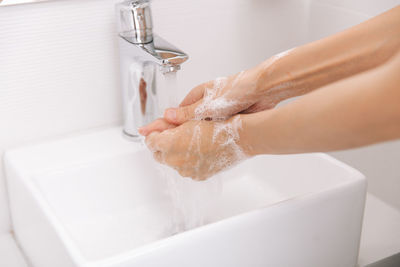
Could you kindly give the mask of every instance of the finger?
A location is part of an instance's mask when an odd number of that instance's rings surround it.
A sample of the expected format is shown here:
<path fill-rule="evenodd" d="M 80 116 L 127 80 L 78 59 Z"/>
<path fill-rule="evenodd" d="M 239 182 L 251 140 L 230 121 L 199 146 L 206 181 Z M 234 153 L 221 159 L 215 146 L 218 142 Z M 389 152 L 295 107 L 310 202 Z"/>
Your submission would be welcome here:
<path fill-rule="evenodd" d="M 170 123 L 164 119 L 162 118 L 160 118 L 156 120 L 147 125 L 140 128 L 138 130 L 141 135 L 146 136 L 155 131 L 159 132 L 163 132 L 165 130 L 176 127 L 176 125 Z"/>
<path fill-rule="evenodd" d="M 164 163 L 163 155 L 161 151 L 157 151 L 153 153 L 153 157 L 156 161 L 160 163 Z"/>
<path fill-rule="evenodd" d="M 190 105 L 184 106 L 177 108 L 170 108 L 165 110 L 164 115 L 165 120 L 170 123 L 177 125 L 180 125 L 187 121 L 192 119 L 195 118 L 195 113 L 197 106 L 201 104 L 202 100 L 197 101 L 197 102 Z"/>
<path fill-rule="evenodd" d="M 192 175 L 189 171 L 180 169 L 176 169 L 180 176 L 184 177 L 185 178 L 189 178 L 194 179 L 190 176 Z"/>
<path fill-rule="evenodd" d="M 203 98 L 205 90 L 211 86 L 211 82 L 207 82 L 197 86 L 190 91 L 183 100 L 180 104 L 179 107 L 190 105 L 198 101 Z"/>
<path fill-rule="evenodd" d="M 250 106 L 246 103 L 239 103 L 236 101 L 220 97 L 218 97 L 208 102 L 206 102 L 202 99 L 195 103 L 194 104 L 177 108 L 173 108 L 167 109 L 164 113 L 164 118 L 169 122 L 173 124 L 180 125 L 191 119 L 202 119 L 221 120 L 225 120 L 234 115 L 248 108 Z"/>
<path fill-rule="evenodd" d="M 145 142 L 150 151 L 154 152 L 153 153 L 160 150 L 159 145 L 159 139 L 157 138 L 160 134 L 159 132 L 153 131 L 152 133 L 147 136 L 146 137 Z"/>
<path fill-rule="evenodd" d="M 204 175 L 205 176 L 197 176 L 193 178 L 192 179 L 196 181 L 200 181 L 199 182 L 207 180 L 209 177 Z"/>

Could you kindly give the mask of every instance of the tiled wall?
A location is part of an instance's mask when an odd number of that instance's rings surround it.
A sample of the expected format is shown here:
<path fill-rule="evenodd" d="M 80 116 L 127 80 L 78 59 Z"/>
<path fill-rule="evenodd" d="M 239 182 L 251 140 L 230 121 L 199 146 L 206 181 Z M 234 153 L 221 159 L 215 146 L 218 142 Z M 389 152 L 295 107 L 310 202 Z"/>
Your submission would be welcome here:
<path fill-rule="evenodd" d="M 4 7 L 0 8 L 0 157 L 5 149 L 23 144 L 82 130 L 119 123 L 121 118 L 117 54 L 115 42 L 113 0 L 58 0 L 38 4 Z M 274 54 L 305 42 L 307 23 L 307 1 L 289 0 L 251 0 L 202 0 L 153 0 L 153 15 L 156 32 L 189 54 L 190 58 L 178 75 L 178 84 L 173 93 L 178 92 L 181 96 L 197 83 L 223 75 L 236 72 L 249 67 Z M 0 233 L 11 229 L 8 213 L 5 183 L 2 167 L 0 162 Z"/>
<path fill-rule="evenodd" d="M 113 32 L 112 5 L 109 1 L 100 0 L 96 6 L 93 1 L 59 1 L 28 5 L 0 7 L 0 150 L 0 156 L 6 148 L 28 142 L 74 131 L 118 122 L 120 118 L 118 95 L 115 91 L 117 82 L 116 77 L 116 57 L 114 41 L 111 36 Z M 0 163 L 0 231 L 10 230 L 3 171 Z"/>

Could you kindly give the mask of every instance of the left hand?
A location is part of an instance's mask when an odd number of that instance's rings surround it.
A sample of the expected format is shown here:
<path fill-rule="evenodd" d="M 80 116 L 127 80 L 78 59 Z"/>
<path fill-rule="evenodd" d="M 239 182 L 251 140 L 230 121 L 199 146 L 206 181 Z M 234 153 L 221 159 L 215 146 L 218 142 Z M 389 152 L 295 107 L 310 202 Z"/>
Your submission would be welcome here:
<path fill-rule="evenodd" d="M 274 80 L 272 74 L 277 75 L 277 72 L 273 72 L 273 63 L 277 60 L 273 57 L 255 67 L 227 77 L 221 77 L 211 81 L 198 85 L 189 92 L 177 108 L 168 108 L 164 113 L 164 118 L 166 122 L 176 125 L 180 125 L 190 120 L 210 119 L 215 120 L 227 119 L 239 113 L 253 113 L 274 108 L 282 99 L 283 95 L 289 95 L 288 93 L 282 94 L 283 87 L 278 90 L 274 89 Z M 140 131 L 143 135 L 147 135 L 156 129 L 152 126 L 156 126 L 152 123 L 141 128 Z"/>
<path fill-rule="evenodd" d="M 192 120 L 174 128 L 161 118 L 157 123 L 159 131 L 154 131 L 146 137 L 146 144 L 153 153 L 154 158 L 159 162 L 168 165 L 176 170 L 184 177 L 190 177 L 196 180 L 205 180 L 216 173 L 233 165 L 246 157 L 240 137 L 241 127 L 241 121 L 240 116 L 236 116 L 226 121 L 222 122 L 208 121 L 201 120 L 196 122 Z M 170 128 L 163 131 L 163 127 Z"/>

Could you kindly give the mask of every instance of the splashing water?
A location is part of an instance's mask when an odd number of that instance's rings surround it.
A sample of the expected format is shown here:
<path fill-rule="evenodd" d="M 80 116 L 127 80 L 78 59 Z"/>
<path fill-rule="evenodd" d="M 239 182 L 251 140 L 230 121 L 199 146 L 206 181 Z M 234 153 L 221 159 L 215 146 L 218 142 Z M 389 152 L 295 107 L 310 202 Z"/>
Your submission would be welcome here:
<path fill-rule="evenodd" d="M 170 197 L 172 209 L 171 214 L 170 228 L 168 230 L 171 235 L 192 229 L 203 225 L 209 223 L 210 215 L 213 210 L 213 204 L 222 193 L 222 182 L 219 177 L 215 177 L 206 181 L 201 182 L 195 181 L 189 178 L 182 178 L 175 170 L 163 165 L 158 165 L 157 169 L 165 184 L 165 193 Z"/>
<path fill-rule="evenodd" d="M 208 223 L 209 213 L 213 210 L 212 205 L 222 193 L 222 180 L 218 177 L 214 177 L 206 181 L 199 182 L 188 178 L 184 178 L 179 175 L 177 171 L 167 166 L 157 163 L 157 172 L 165 187 L 165 193 L 171 201 L 171 221 L 167 223 L 171 226 L 168 226 L 165 235 L 171 235 L 195 228 Z M 176 73 L 172 72 L 164 75 L 162 89 L 159 93 L 159 104 L 162 111 L 169 107 L 178 106 L 177 81 Z M 191 146 L 197 146 L 197 141 L 194 135 Z M 195 135 L 200 138 L 201 133 L 199 132 Z"/>
<path fill-rule="evenodd" d="M 221 196 L 223 188 L 222 177 L 218 174 L 205 181 L 195 181 L 189 178 L 184 178 L 179 175 L 177 171 L 167 166 L 161 164 L 157 164 L 157 171 L 165 186 L 165 193 L 171 201 L 171 219 L 166 234 L 170 235 L 182 232 L 209 223 L 212 217 L 211 215 L 214 211 L 213 206 Z M 217 158 L 209 165 L 209 169 L 210 173 L 216 173 L 211 170 L 225 170 L 233 166 L 240 161 L 247 157 L 237 143 L 239 136 L 238 131 L 241 127 L 241 120 L 239 116 L 235 117 L 231 122 L 224 121 L 229 118 L 222 115 L 218 117 L 218 112 L 237 105 L 236 101 L 226 99 L 225 95 L 222 91 L 226 85 L 228 80 L 225 76 L 216 79 L 211 87 L 206 89 L 203 99 L 203 103 L 196 108 L 194 120 L 200 121 L 205 118 L 205 114 L 210 111 L 213 112 L 213 120 L 216 120 L 210 142 L 215 145 L 216 144 L 221 148 Z M 169 73 L 164 76 L 163 92 L 159 92 L 162 111 L 166 108 L 179 105 L 175 94 L 171 94 L 172 90 L 177 91 L 177 86 L 176 73 Z M 194 127 L 186 158 L 188 159 L 195 154 L 199 156 L 199 160 L 193 164 L 194 170 L 199 174 L 201 162 L 205 160 L 205 156 L 201 155 L 201 143 L 204 142 L 200 125 L 200 123 Z M 242 77 L 243 72 L 233 81 L 234 85 Z"/>
<path fill-rule="evenodd" d="M 177 171 L 165 165 L 157 164 L 157 171 L 162 178 L 165 184 L 165 193 L 170 197 L 172 208 L 170 226 L 168 231 L 171 235 L 195 228 L 211 222 L 213 217 L 214 209 L 214 204 L 217 203 L 222 194 L 223 187 L 222 176 L 218 174 L 204 181 L 196 181 L 189 178 L 184 178 L 179 175 Z M 211 143 L 216 143 L 223 148 L 217 159 L 208 168 L 220 170 L 225 170 L 233 166 L 239 161 L 247 157 L 236 143 L 239 137 L 237 130 L 241 125 L 241 121 L 238 116 L 230 123 L 220 122 L 216 123 L 214 128 Z M 203 140 L 200 125 L 194 127 L 193 134 L 188 149 L 188 158 L 193 153 L 200 155 L 200 160 L 194 163 L 192 167 L 199 173 L 201 157 L 200 144 Z M 223 141 L 221 142 L 221 135 Z"/>

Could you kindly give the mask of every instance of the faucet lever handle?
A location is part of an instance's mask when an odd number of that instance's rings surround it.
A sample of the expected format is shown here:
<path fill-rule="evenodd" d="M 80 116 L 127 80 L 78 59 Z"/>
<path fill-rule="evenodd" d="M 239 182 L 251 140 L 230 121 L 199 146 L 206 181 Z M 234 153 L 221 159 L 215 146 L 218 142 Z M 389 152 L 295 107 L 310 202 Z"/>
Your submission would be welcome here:
<path fill-rule="evenodd" d="M 120 35 L 123 37 L 128 38 L 133 42 L 137 44 L 145 44 L 149 43 L 153 41 L 152 24 L 152 18 L 149 0 L 128 0 L 117 4 L 118 30 Z"/>

